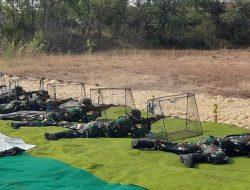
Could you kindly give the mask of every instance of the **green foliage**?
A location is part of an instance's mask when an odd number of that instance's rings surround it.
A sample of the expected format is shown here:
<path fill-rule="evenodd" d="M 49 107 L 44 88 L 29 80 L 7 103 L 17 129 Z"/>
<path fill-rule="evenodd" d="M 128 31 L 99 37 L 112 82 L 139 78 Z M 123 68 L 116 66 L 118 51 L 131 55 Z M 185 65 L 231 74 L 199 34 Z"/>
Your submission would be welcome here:
<path fill-rule="evenodd" d="M 16 51 L 16 47 L 15 42 L 13 39 L 11 42 L 7 42 L 9 41 L 5 38 L 3 40 L 2 38 L 1 47 L 1 56 L 2 54 L 5 58 L 9 58 L 14 56 Z"/>
<path fill-rule="evenodd" d="M 33 46 L 33 40 L 37 33 L 41 33 L 42 37 L 42 51 L 51 52 L 69 52 L 78 53 L 95 51 L 116 48 L 129 48 L 133 47 L 144 48 L 180 48 L 211 49 L 227 47 L 232 48 L 237 48 L 248 47 L 250 43 L 249 33 L 250 29 L 249 20 L 250 4 L 248 0 L 221 1 L 217 0 L 150 0 L 152 1 L 138 0 L 133 2 L 126 0 L 49 0 L 45 1 L 37 0 L 32 1 L 22 0 L 11 0 L 7 1 L 0 1 L 0 52 L 7 51 L 9 55 L 15 54 L 16 50 L 24 46 L 31 46 L 30 49 L 36 49 L 37 45 Z M 7 45 L 1 45 L 2 41 L 7 41 Z M 33 50 L 26 50 L 32 54 Z M 14 38 L 14 48 L 12 43 Z"/>
<path fill-rule="evenodd" d="M 89 53 L 93 53 L 94 48 L 95 46 L 95 42 L 89 39 L 87 39 L 84 45 L 84 47 L 85 47 L 87 52 Z"/>
<path fill-rule="evenodd" d="M 45 46 L 42 39 L 42 34 L 40 33 L 36 33 L 33 38 L 29 41 L 27 42 L 17 41 L 15 38 L 11 41 L 9 41 L 5 38 L 2 42 L 1 44 L 3 48 L 2 55 L 3 56 L 7 59 L 18 56 L 20 57 L 23 56 L 34 56 L 34 55 L 42 53 L 45 47 Z"/>
<path fill-rule="evenodd" d="M 223 22 L 224 26 L 226 30 L 224 31 L 225 33 L 226 39 L 230 41 L 234 44 L 239 44 L 244 47 L 245 47 L 249 46 L 250 42 L 250 21 L 249 23 L 250 17 L 250 2 L 245 0 L 243 1 L 239 1 L 235 9 L 228 9 L 225 13 L 221 15 L 221 19 Z"/>

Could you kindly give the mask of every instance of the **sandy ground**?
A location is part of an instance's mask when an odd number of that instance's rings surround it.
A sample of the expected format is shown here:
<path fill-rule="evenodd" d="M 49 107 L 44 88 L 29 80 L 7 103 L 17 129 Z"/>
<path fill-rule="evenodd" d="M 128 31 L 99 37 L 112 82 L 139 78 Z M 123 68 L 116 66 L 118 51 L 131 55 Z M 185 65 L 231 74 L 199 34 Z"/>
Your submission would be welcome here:
<path fill-rule="evenodd" d="M 214 108 L 214 104 L 218 104 L 218 122 L 221 123 L 231 124 L 250 129 L 250 99 L 236 98 L 226 98 L 219 95 L 215 96 L 206 94 L 197 94 L 196 96 L 200 117 L 202 121 L 214 121 L 214 116 L 213 112 Z M 154 91 L 148 90 L 133 90 L 133 95 L 135 102 L 136 107 L 143 110 L 146 110 L 146 104 L 147 100 L 153 97 L 158 97 L 176 94 L 174 93 L 169 93 L 165 91 L 161 91 L 155 90 Z M 48 83 L 57 83 L 63 86 L 57 87 L 57 98 L 77 97 L 81 97 L 80 89 L 81 89 L 79 85 L 66 83 L 61 83 L 55 80 L 45 80 L 45 89 Z M 20 85 L 24 87 L 24 89 L 29 90 L 39 89 L 39 83 L 37 79 L 27 78 L 29 79 L 24 79 L 20 80 Z M 86 95 L 89 96 L 89 91 L 93 88 L 97 88 L 97 86 L 93 85 L 86 84 L 85 87 L 86 91 Z M 186 105 L 181 104 L 174 110 L 174 114 L 178 114 L 178 111 L 182 110 Z M 50 88 L 49 91 L 52 96 L 53 92 Z M 112 98 L 110 101 L 113 102 Z"/>
<path fill-rule="evenodd" d="M 176 93 L 181 92 L 202 93 L 214 95 L 221 95 L 227 97 L 250 98 L 250 50 L 229 50 L 207 51 L 185 50 L 120 50 L 118 51 L 113 51 L 88 55 L 42 55 L 34 57 L 20 57 L 8 60 L 0 59 L 0 70 L 8 74 L 30 77 L 39 77 L 44 76 L 47 78 L 66 80 L 81 81 L 91 84 L 99 84 L 99 86 L 112 87 L 126 87 L 138 90 L 156 90 Z"/>
<path fill-rule="evenodd" d="M 8 60 L 0 59 L 0 71 L 13 75 L 31 77 L 39 77 L 44 76 L 47 78 L 58 79 L 66 81 L 82 81 L 86 84 L 86 92 L 88 93 L 90 88 L 97 87 L 125 87 L 132 88 L 136 105 L 139 109 L 145 109 L 146 105 L 146 100 L 155 96 L 163 96 L 175 93 L 182 93 L 187 92 L 196 94 L 200 114 L 202 121 L 213 121 L 214 117 L 213 112 L 214 104 L 218 104 L 218 121 L 222 123 L 234 124 L 238 126 L 250 128 L 250 50 L 229 50 L 207 51 L 183 50 L 120 50 L 87 55 L 42 55 L 34 57 L 20 57 Z M 58 91 L 58 95 L 63 97 L 80 97 L 80 85 L 67 85 Z M 20 81 L 29 91 L 38 87 L 38 83 L 31 79 Z"/>

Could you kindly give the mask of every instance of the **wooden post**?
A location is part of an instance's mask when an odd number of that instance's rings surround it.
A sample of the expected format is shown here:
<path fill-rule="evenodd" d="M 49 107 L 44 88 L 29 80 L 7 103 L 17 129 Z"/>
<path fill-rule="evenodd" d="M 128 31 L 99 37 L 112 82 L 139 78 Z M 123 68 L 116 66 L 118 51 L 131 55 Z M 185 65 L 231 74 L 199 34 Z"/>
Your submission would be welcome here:
<path fill-rule="evenodd" d="M 155 111 L 154 107 L 155 103 L 155 95 L 152 95 L 153 101 L 152 102 L 151 109 L 152 109 L 151 113 L 154 114 L 155 114 L 154 109 Z"/>
<path fill-rule="evenodd" d="M 214 115 L 215 123 L 219 122 L 218 121 L 218 114 L 217 116 L 218 112 L 218 104 L 214 104 Z"/>
<path fill-rule="evenodd" d="M 41 77 L 39 82 L 40 84 L 40 89 L 38 90 L 42 91 L 45 90 L 44 87 L 44 83 L 45 77 Z"/>

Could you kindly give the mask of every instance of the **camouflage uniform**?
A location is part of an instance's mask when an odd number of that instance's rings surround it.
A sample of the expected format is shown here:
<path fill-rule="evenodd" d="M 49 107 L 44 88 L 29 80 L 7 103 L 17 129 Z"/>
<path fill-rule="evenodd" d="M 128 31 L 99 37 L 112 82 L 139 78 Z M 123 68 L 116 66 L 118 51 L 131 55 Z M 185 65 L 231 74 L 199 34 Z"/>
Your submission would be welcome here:
<path fill-rule="evenodd" d="M 223 138 L 216 138 L 212 136 L 207 137 L 203 139 L 197 143 L 173 143 L 160 140 L 140 139 L 132 139 L 132 148 L 137 149 L 153 149 L 165 151 L 174 153 L 180 155 L 180 159 L 182 163 L 183 163 L 188 167 L 193 167 L 194 163 L 202 162 L 216 164 L 223 164 L 228 162 L 228 156 L 232 156 L 249 155 L 250 151 L 250 134 L 242 134 L 236 135 L 227 136 Z"/>
<path fill-rule="evenodd" d="M 8 103 L 14 100 L 17 100 L 20 95 L 21 97 L 24 93 L 24 90 L 21 88 L 23 87 L 17 86 L 13 89 L 9 89 L 5 92 L 2 91 L 0 95 L 0 104 L 7 103 Z"/>
<path fill-rule="evenodd" d="M 0 157 L 6 156 L 10 156 L 15 155 L 24 151 L 18 148 L 13 148 L 8 150 L 2 151 L 0 151 Z"/>
<path fill-rule="evenodd" d="M 43 98 L 42 96 L 34 94 L 31 98 L 25 98 L 25 97 L 21 100 L 16 100 L 9 102 L 11 103 L 4 104 L 0 104 L 0 114 L 5 114 L 13 112 L 29 110 L 39 111 L 46 110 L 46 98 Z"/>
<path fill-rule="evenodd" d="M 0 114 L 0 119 L 5 120 L 25 121 L 27 122 L 14 122 L 12 123 L 12 127 L 16 129 L 22 126 L 56 126 L 61 125 L 60 122 L 63 121 L 72 122 L 76 122 L 80 121 L 84 123 L 88 123 L 88 122 L 96 120 L 100 115 L 101 117 L 101 110 L 107 109 L 108 108 L 112 106 L 113 105 L 106 105 L 101 105 L 96 106 L 90 105 L 82 105 L 78 107 L 64 107 L 64 109 L 60 109 L 56 111 L 48 112 L 37 112 L 31 111 L 17 112 L 10 114 Z M 93 114 L 88 114 L 88 112 L 92 111 L 93 109 Z"/>
<path fill-rule="evenodd" d="M 60 126 L 62 121 L 71 122 L 76 122 L 81 121 L 85 123 L 95 120 L 99 115 L 91 114 L 93 115 L 88 114 L 80 109 L 78 108 L 71 108 L 71 109 L 49 112 L 43 112 L 42 111 L 40 115 L 37 114 L 33 115 L 26 115 L 22 116 L 18 115 L 10 117 L 5 117 L 9 114 L 3 114 L 4 116 L 2 119 L 9 119 L 19 121 L 25 121 L 23 122 L 12 122 L 12 127 L 16 129 L 21 127 L 22 126 L 38 126 L 36 127 L 43 126 Z M 1 120 L 1 115 L 0 114 L 0 118 Z"/>
<path fill-rule="evenodd" d="M 232 156 L 250 156 L 250 133 L 246 133 L 244 134 L 230 135 L 220 139 L 222 146 L 227 155 Z"/>
<path fill-rule="evenodd" d="M 16 88 L 10 89 L 9 89 L 5 92 L 2 91 L 0 94 L 0 104 L 10 103 L 11 101 L 16 100 L 20 100 L 20 97 L 22 100 L 22 97 L 28 98 L 32 98 L 35 95 L 37 95 L 43 98 L 44 98 L 48 99 L 49 97 L 48 92 L 44 90 L 34 91 L 28 92 L 24 91 L 22 87 L 18 86 L 14 87 Z"/>
<path fill-rule="evenodd" d="M 122 116 L 117 119 L 118 120 L 112 121 L 103 122 L 99 121 L 96 121 L 85 124 L 69 124 L 64 127 L 68 128 L 74 130 L 65 131 L 51 134 L 47 133 L 45 133 L 45 138 L 49 140 L 56 140 L 62 138 L 84 138 L 107 137 L 116 138 L 123 137 L 127 137 L 129 133 L 130 134 L 135 138 L 139 137 L 143 137 L 147 134 L 148 134 L 150 130 L 148 127 L 153 122 L 158 119 L 159 119 L 159 117 L 151 118 L 147 118 L 147 119 L 135 117 L 131 115 L 125 115 L 127 116 Z M 140 128 L 139 128 L 135 125 L 139 124 L 144 124 L 146 123 L 149 125 L 144 125 Z"/>

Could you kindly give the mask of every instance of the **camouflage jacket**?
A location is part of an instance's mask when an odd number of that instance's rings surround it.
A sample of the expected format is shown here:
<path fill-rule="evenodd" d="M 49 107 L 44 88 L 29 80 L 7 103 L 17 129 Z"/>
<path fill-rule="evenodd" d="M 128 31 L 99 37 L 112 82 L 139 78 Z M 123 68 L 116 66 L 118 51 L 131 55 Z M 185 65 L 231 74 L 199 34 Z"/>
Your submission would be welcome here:
<path fill-rule="evenodd" d="M 4 114 L 13 112 L 22 111 L 28 110 L 41 111 L 46 109 L 46 102 L 42 100 L 39 96 L 36 95 L 30 98 L 25 98 L 24 96 L 22 100 L 16 100 L 12 101 L 9 103 L 4 104 L 0 104 L 0 114 Z"/>
<path fill-rule="evenodd" d="M 228 158 L 223 148 L 223 146 L 221 140 L 212 136 L 209 136 L 202 139 L 202 140 L 197 143 L 197 144 L 200 148 L 201 149 L 201 153 L 207 155 L 205 154 L 209 155 L 208 158 L 209 159 L 208 161 L 212 163 L 223 163 L 227 162 Z"/>
<path fill-rule="evenodd" d="M 49 112 L 45 113 L 47 114 L 41 115 L 40 121 L 41 120 L 43 120 L 57 122 L 63 121 L 72 122 L 76 122 L 80 121 L 84 123 L 87 123 L 96 119 L 97 117 L 97 116 L 89 114 L 88 114 L 80 109 L 78 108 L 71 108 L 69 109 L 57 111 Z"/>
<path fill-rule="evenodd" d="M 95 121 L 84 124 L 69 124 L 65 127 L 76 130 L 80 133 L 85 133 L 90 137 L 115 137 L 113 138 L 120 137 L 126 137 L 130 134 L 133 136 L 139 136 L 137 137 L 145 136 L 145 130 L 136 127 L 133 122 L 132 118 L 128 116 L 122 116 L 117 119 L 118 120 L 112 121 L 103 122 L 99 121 Z"/>

